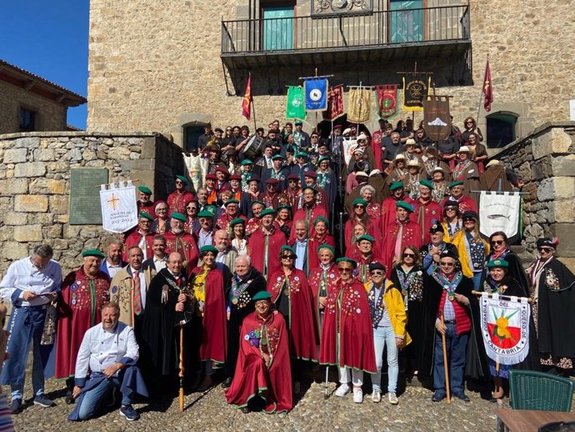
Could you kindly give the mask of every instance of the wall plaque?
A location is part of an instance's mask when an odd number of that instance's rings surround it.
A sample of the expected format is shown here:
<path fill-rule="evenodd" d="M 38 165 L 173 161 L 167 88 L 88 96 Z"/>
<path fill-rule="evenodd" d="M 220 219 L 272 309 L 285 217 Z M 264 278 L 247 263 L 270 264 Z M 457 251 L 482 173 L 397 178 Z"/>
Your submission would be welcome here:
<path fill-rule="evenodd" d="M 78 168 L 76 169 L 71 169 L 70 186 L 70 200 L 69 221 L 70 225 L 96 225 L 102 223 L 100 200 L 100 185 L 108 183 L 108 169 L 104 168 Z"/>
<path fill-rule="evenodd" d="M 364 14 L 373 12 L 373 7 L 372 0 L 313 0 L 312 15 L 315 18 L 332 15 L 339 15 Z"/>

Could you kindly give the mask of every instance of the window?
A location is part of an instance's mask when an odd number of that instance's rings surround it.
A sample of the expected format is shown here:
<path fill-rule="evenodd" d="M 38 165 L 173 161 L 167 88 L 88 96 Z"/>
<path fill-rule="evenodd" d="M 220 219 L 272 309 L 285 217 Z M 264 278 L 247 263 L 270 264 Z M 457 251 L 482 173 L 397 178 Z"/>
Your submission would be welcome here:
<path fill-rule="evenodd" d="M 19 117 L 19 127 L 20 131 L 35 131 L 36 129 L 37 114 L 35 111 L 25 108 L 20 108 Z"/>
<path fill-rule="evenodd" d="M 183 127 L 184 137 L 184 151 L 190 152 L 194 149 L 198 149 L 198 139 L 204 132 L 204 124 L 190 124 Z"/>
<path fill-rule="evenodd" d="M 519 115 L 515 113 L 501 111 L 489 115 L 486 117 L 487 125 L 487 136 L 486 140 L 488 148 L 500 148 L 504 147 L 516 139 L 516 125 Z"/>

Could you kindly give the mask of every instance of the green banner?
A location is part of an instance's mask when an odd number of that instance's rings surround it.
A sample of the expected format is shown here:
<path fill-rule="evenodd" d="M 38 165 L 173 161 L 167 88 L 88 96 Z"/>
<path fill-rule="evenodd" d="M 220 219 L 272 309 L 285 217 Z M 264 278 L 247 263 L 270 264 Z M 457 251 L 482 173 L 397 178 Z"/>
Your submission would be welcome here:
<path fill-rule="evenodd" d="M 304 92 L 303 87 L 299 86 L 289 86 L 288 88 L 286 110 L 286 119 L 299 119 L 304 120 L 306 116 L 305 106 L 304 99 Z"/>

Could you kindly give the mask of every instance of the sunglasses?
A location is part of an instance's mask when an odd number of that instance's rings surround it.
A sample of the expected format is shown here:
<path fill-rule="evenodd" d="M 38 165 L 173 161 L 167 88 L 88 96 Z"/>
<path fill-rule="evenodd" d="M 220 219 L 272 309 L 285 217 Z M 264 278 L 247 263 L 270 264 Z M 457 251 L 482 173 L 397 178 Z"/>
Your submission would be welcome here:
<path fill-rule="evenodd" d="M 379 270 L 373 270 L 375 271 L 371 271 L 370 274 L 373 275 L 382 275 L 384 274 L 383 271 Z"/>
<path fill-rule="evenodd" d="M 404 257 L 409 257 L 414 258 L 415 256 L 415 254 L 411 253 L 404 253 Z"/>
<path fill-rule="evenodd" d="M 179 180 L 175 181 L 176 184 L 183 184 L 183 182 Z"/>
<path fill-rule="evenodd" d="M 198 210 L 198 208 L 196 207 L 188 207 L 185 209 L 190 210 Z"/>
<path fill-rule="evenodd" d="M 363 205 L 355 205 L 354 208 L 365 208 L 365 206 Z"/>
<path fill-rule="evenodd" d="M 440 266 L 447 267 L 454 267 L 455 265 L 454 263 L 448 262 L 440 262 Z"/>
<path fill-rule="evenodd" d="M 476 222 L 475 219 L 471 218 L 464 218 L 463 221 L 466 222 Z"/>
<path fill-rule="evenodd" d="M 341 272 L 347 272 L 351 273 L 353 270 L 352 268 L 344 267 L 338 267 L 338 270 Z"/>
<path fill-rule="evenodd" d="M 492 241 L 491 244 L 494 245 L 503 245 L 504 243 L 504 241 L 500 240 L 496 240 L 498 241 Z"/>
<path fill-rule="evenodd" d="M 542 247 L 538 248 L 538 251 L 543 252 L 541 251 L 546 252 L 551 252 L 552 250 L 552 248 L 546 247 Z"/>
<path fill-rule="evenodd" d="M 295 260 L 293 259 L 297 258 L 293 255 L 285 255 L 280 258 L 285 259 Z"/>

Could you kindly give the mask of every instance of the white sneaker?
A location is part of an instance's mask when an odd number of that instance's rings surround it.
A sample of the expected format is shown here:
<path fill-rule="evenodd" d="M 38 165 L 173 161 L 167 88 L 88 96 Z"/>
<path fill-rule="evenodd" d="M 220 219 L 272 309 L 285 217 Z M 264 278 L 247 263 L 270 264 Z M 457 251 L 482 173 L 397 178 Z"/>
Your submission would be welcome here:
<path fill-rule="evenodd" d="M 335 394 L 335 396 L 340 397 L 344 397 L 350 390 L 349 385 L 347 384 L 342 384 L 336 389 Z"/>
<path fill-rule="evenodd" d="M 388 397 L 389 403 L 393 405 L 397 405 L 398 403 L 398 399 L 395 393 L 388 393 Z"/>
<path fill-rule="evenodd" d="M 354 403 L 358 403 L 358 404 L 363 402 L 363 392 L 360 387 L 360 389 L 354 389 L 353 392 L 353 399 Z"/>
<path fill-rule="evenodd" d="M 372 402 L 377 403 L 379 403 L 381 400 L 381 392 L 380 390 L 376 390 L 374 389 L 371 395 L 371 398 Z"/>

